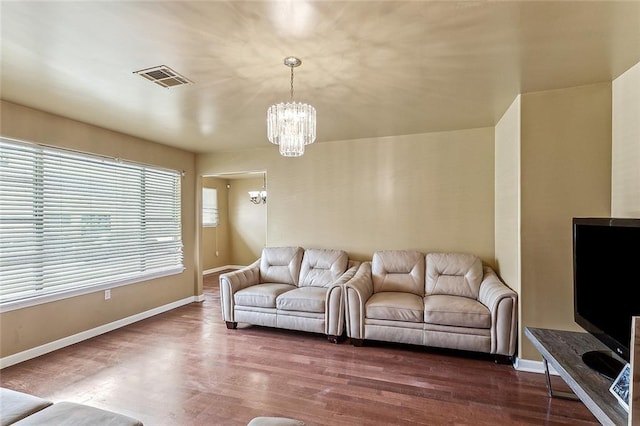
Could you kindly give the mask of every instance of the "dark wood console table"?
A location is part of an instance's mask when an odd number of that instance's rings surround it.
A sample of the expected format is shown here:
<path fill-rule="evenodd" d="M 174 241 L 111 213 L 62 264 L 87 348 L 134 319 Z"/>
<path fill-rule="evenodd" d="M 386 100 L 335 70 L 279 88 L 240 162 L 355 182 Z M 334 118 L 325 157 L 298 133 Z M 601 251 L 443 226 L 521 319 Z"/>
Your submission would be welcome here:
<path fill-rule="evenodd" d="M 603 425 L 627 426 L 627 413 L 609 391 L 612 381 L 602 376 L 584 364 L 581 357 L 584 352 L 592 350 L 608 350 L 603 344 L 590 334 L 566 331 L 534 328 L 525 328 L 525 334 L 541 354 L 545 362 L 545 368 L 549 364 L 554 368 L 575 394 Z M 549 394 L 553 394 L 548 380 Z"/>

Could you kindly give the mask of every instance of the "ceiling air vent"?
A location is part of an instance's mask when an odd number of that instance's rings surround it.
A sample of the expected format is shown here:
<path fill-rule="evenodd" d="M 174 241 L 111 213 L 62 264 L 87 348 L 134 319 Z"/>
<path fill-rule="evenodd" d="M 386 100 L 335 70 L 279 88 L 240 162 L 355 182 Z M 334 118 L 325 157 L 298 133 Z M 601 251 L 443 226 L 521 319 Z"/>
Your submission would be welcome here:
<path fill-rule="evenodd" d="M 134 74 L 137 74 L 161 86 L 167 88 L 183 85 L 193 84 L 193 82 L 165 65 L 134 71 Z"/>

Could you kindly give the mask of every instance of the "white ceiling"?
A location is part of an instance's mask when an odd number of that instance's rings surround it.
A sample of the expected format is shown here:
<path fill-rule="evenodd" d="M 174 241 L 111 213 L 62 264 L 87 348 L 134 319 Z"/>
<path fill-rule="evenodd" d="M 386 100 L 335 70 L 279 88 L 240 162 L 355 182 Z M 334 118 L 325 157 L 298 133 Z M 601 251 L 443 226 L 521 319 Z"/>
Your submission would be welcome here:
<path fill-rule="evenodd" d="M 640 1 L 535 2 L 497 1 L 264 1 L 91 1 L 1 2 L 1 95 L 3 99 L 198 153 L 266 146 L 266 112 L 268 105 L 289 99 L 289 69 L 281 63 L 285 56 L 296 55 L 304 61 L 295 71 L 295 100 L 312 103 L 318 111 L 318 142 L 490 126 L 494 125 L 518 93 L 561 88 L 612 80 L 640 60 Z M 137 70 L 164 64 L 193 80 L 196 84 L 164 89 L 132 73 Z"/>

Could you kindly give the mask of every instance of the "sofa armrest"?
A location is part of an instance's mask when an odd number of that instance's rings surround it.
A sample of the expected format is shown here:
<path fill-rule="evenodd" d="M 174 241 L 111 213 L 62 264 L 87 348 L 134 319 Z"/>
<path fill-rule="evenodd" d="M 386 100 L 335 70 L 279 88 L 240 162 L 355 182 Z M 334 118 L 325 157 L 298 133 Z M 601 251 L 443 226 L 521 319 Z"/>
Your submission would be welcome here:
<path fill-rule="evenodd" d="M 349 267 L 345 273 L 340 276 L 333 284 L 333 286 L 338 285 L 343 286 L 352 279 L 358 270 L 359 268 L 360 263 L 358 262 L 354 264 L 353 265 L 350 261 L 349 266 Z"/>
<path fill-rule="evenodd" d="M 219 279 L 220 287 L 220 296 L 223 320 L 227 322 L 234 322 L 234 293 L 249 286 L 259 284 L 260 280 L 259 268 L 260 262 L 260 258 L 253 263 L 245 267 L 229 273 L 221 274 Z"/>
<path fill-rule="evenodd" d="M 366 301 L 373 295 L 373 285 L 371 271 L 371 262 L 363 262 L 359 267 L 352 279 L 345 283 L 345 309 L 346 313 L 345 317 L 346 327 L 348 337 L 356 339 L 364 339 L 364 327 L 365 305 Z"/>
<path fill-rule="evenodd" d="M 355 274 L 358 269 L 358 265 L 351 267 L 334 282 L 329 287 L 327 290 L 325 302 L 325 333 L 329 336 L 341 336 L 344 329 L 344 314 L 345 310 L 344 305 L 344 286 Z"/>
<path fill-rule="evenodd" d="M 491 330 L 491 353 L 500 355 L 511 356 L 515 354 L 516 347 L 517 319 L 517 294 L 501 281 L 496 274 L 491 268 L 485 266 L 483 280 L 480 287 L 479 296 L 478 300 L 490 310 L 492 319 Z"/>

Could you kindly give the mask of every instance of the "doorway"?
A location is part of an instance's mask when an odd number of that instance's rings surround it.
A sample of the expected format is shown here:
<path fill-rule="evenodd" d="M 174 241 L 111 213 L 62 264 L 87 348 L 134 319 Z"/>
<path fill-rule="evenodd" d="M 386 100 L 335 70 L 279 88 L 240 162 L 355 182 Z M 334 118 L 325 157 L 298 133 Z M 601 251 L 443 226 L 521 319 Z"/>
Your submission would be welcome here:
<path fill-rule="evenodd" d="M 236 268 L 247 265 L 259 258 L 262 250 L 267 245 L 267 202 L 266 171 L 255 171 L 202 176 L 203 206 L 200 253 L 203 275 L 229 268 Z M 205 222 L 205 217 L 209 217 L 209 221 Z M 213 195 L 215 200 L 211 201 Z"/>

